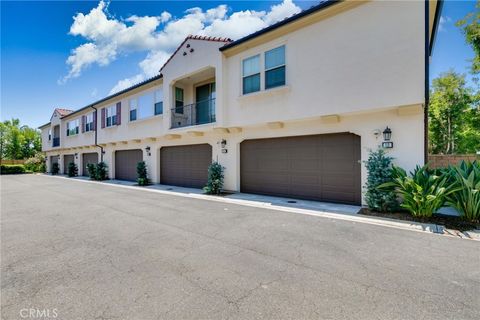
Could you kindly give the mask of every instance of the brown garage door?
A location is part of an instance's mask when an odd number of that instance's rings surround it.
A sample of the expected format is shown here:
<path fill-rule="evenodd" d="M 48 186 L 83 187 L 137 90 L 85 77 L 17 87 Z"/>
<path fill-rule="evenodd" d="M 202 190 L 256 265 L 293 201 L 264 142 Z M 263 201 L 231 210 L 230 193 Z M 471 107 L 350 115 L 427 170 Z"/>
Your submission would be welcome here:
<path fill-rule="evenodd" d="M 74 162 L 74 155 L 64 155 L 64 174 L 67 174 L 68 172 L 68 167 L 69 163 Z"/>
<path fill-rule="evenodd" d="M 160 166 L 161 177 L 160 178 L 162 184 L 199 188 L 204 187 L 208 178 L 208 168 L 212 161 L 212 147 L 208 144 L 200 144 L 196 145 L 177 146 L 161 148 L 160 155 L 161 155 Z"/>
<path fill-rule="evenodd" d="M 348 133 L 331 134 L 249 140 L 241 142 L 241 192 L 326 201 L 353 204 L 361 204 L 361 190 L 360 163 L 361 155 L 360 136 Z"/>
<path fill-rule="evenodd" d="M 83 153 L 82 158 L 83 156 L 83 167 L 82 165 L 83 171 L 83 176 L 88 176 L 87 164 L 90 163 L 97 164 L 98 162 L 98 153 Z"/>
<path fill-rule="evenodd" d="M 138 149 L 132 150 L 121 150 L 115 152 L 115 179 L 121 180 L 134 181 L 137 179 L 137 173 L 136 169 L 138 162 L 143 161 L 143 154 L 142 150 Z"/>

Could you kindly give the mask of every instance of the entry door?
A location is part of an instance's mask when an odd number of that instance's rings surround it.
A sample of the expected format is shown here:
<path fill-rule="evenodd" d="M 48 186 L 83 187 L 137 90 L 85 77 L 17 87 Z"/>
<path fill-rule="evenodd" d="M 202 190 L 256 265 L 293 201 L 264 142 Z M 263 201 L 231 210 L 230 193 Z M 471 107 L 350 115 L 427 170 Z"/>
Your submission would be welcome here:
<path fill-rule="evenodd" d="M 213 100 L 215 97 L 215 83 L 211 83 L 197 87 L 196 88 L 196 124 L 202 124 L 209 123 L 215 121 L 215 109 L 214 111 L 215 104 L 215 100 Z"/>

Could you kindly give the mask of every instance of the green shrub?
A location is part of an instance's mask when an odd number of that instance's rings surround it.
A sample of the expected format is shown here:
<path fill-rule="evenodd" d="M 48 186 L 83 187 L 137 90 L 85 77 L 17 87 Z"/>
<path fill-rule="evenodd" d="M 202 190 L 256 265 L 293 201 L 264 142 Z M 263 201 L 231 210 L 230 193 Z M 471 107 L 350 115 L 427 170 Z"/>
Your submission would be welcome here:
<path fill-rule="evenodd" d="M 216 195 L 220 194 L 224 183 L 224 169 L 218 162 L 214 162 L 209 166 L 208 171 L 208 180 L 207 185 L 202 189 L 208 194 L 216 194 Z"/>
<path fill-rule="evenodd" d="M 96 165 L 96 170 L 95 179 L 100 181 L 108 179 L 108 167 L 106 163 L 105 162 L 101 162 Z"/>
<path fill-rule="evenodd" d="M 137 163 L 137 167 L 136 168 L 138 177 L 137 178 L 138 185 L 143 186 L 147 185 L 148 184 L 147 171 L 146 165 L 144 161 L 141 161 Z"/>
<path fill-rule="evenodd" d="M 77 165 L 73 162 L 70 162 L 68 165 L 68 176 L 70 177 L 74 177 L 78 175 L 78 169 Z"/>
<path fill-rule="evenodd" d="M 29 158 L 25 160 L 24 165 L 26 170 L 34 172 L 42 172 L 42 173 L 46 171 L 45 159 L 45 155 L 41 153 L 37 153 L 34 157 Z"/>
<path fill-rule="evenodd" d="M 397 196 L 393 187 L 378 188 L 378 186 L 393 180 L 392 175 L 392 162 L 393 158 L 386 155 L 384 149 L 379 149 L 376 151 L 371 151 L 368 160 L 364 162 L 367 169 L 367 181 L 365 187 L 366 191 L 365 195 L 365 199 L 370 210 L 384 212 L 395 211 L 398 207 Z"/>
<path fill-rule="evenodd" d="M 52 164 L 51 173 L 53 175 L 57 175 L 59 172 L 60 171 L 59 164 L 55 162 L 55 163 Z"/>
<path fill-rule="evenodd" d="M 26 172 L 24 165 L 1 165 L 0 167 L 0 171 L 1 175 L 12 174 L 22 174 Z"/>
<path fill-rule="evenodd" d="M 96 180 L 96 175 L 97 177 L 96 170 L 96 164 L 92 163 L 87 163 L 86 167 L 87 169 L 88 176 L 89 176 L 91 180 Z"/>
<path fill-rule="evenodd" d="M 447 203 L 458 211 L 465 220 L 476 221 L 480 220 L 480 165 L 477 161 L 471 162 L 463 162 L 457 166 L 450 166 L 448 169 L 449 177 L 449 181 L 457 190 L 447 196 Z"/>
<path fill-rule="evenodd" d="M 401 206 L 407 210 L 415 217 L 426 218 L 430 217 L 444 205 L 448 196 L 457 190 L 454 186 L 448 183 L 448 177 L 445 175 L 439 175 L 425 166 L 421 167 L 417 166 L 414 171 L 409 174 L 412 176 L 407 176 L 405 170 L 399 167 L 393 166 L 392 171 L 393 181 L 382 184 L 378 188 L 382 189 L 394 187 L 396 192 L 401 196 L 402 200 Z"/>

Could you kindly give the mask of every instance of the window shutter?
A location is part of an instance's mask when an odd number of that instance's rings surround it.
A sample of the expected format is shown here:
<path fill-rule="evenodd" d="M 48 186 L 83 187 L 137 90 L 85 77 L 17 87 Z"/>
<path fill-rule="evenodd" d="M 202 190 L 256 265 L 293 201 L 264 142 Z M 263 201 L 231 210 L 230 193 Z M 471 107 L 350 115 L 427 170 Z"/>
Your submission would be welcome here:
<path fill-rule="evenodd" d="M 105 128 L 105 108 L 102 108 L 101 111 L 101 127 L 102 129 Z"/>
<path fill-rule="evenodd" d="M 81 119 L 82 119 L 81 122 L 81 132 L 84 133 L 85 131 L 86 117 L 84 114 Z"/>
<path fill-rule="evenodd" d="M 116 125 L 120 125 L 121 123 L 121 102 L 118 102 L 116 105 Z"/>
<path fill-rule="evenodd" d="M 97 128 L 97 111 L 94 111 L 93 114 L 93 130 L 95 130 L 96 132 Z"/>

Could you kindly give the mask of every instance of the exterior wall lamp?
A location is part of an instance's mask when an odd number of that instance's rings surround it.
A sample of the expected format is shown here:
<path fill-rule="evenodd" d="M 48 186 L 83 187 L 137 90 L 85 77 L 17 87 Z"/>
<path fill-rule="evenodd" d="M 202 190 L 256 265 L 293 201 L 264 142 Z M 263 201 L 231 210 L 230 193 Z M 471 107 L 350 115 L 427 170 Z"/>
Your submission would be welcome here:
<path fill-rule="evenodd" d="M 151 155 L 150 149 L 151 150 L 150 146 L 147 146 L 145 149 L 147 153 L 148 156 L 152 156 Z"/>
<path fill-rule="evenodd" d="M 75 153 L 74 155 L 76 160 L 77 158 L 78 160 L 78 153 Z"/>
<path fill-rule="evenodd" d="M 220 140 L 222 141 L 217 142 L 218 145 L 219 143 L 221 147 L 221 151 L 222 153 L 226 153 L 229 151 L 226 149 L 227 141 L 224 139 Z"/>
<path fill-rule="evenodd" d="M 391 140 L 392 130 L 387 126 L 385 130 L 383 132 L 384 142 L 382 142 L 382 147 L 385 148 L 393 148 L 393 142 L 389 140 Z"/>

